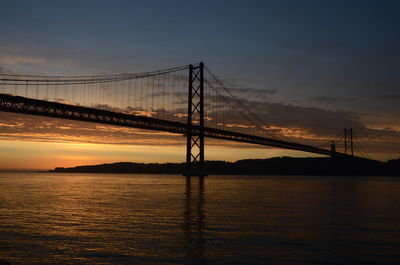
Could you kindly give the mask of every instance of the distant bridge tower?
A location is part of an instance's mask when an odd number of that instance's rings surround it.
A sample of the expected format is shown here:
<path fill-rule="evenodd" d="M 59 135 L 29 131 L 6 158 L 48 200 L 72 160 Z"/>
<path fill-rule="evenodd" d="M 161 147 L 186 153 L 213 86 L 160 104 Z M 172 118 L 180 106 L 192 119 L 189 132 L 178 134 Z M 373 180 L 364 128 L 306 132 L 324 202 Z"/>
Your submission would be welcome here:
<path fill-rule="evenodd" d="M 345 128 L 344 131 L 344 144 L 345 154 L 348 154 L 348 151 L 352 156 L 354 155 L 353 150 L 353 132 L 352 128 L 348 129 Z"/>
<path fill-rule="evenodd" d="M 202 62 L 197 66 L 189 65 L 189 77 L 188 100 L 187 134 L 186 168 L 186 173 L 183 175 L 190 176 L 205 176 L 204 167 L 204 64 Z"/>
<path fill-rule="evenodd" d="M 336 153 L 336 146 L 334 141 L 332 141 L 331 144 L 331 154 L 332 152 L 331 156 L 334 156 Z"/>

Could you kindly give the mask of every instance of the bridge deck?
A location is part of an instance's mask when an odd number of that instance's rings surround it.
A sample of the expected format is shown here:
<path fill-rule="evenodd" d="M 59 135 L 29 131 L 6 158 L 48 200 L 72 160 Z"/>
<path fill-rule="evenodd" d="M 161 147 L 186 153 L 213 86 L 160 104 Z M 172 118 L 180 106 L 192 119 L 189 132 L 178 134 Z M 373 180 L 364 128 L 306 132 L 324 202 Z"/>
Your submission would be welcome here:
<path fill-rule="evenodd" d="M 65 119 L 99 123 L 112 125 L 145 129 L 170 132 L 181 134 L 186 134 L 188 128 L 186 123 L 176 122 L 153 118 L 133 115 L 103 110 L 92 108 L 33 99 L 17 96 L 5 94 L 0 94 L 0 111 L 10 112 L 41 116 Z M 328 150 L 306 145 L 286 141 L 240 133 L 206 127 L 204 127 L 204 137 L 220 139 L 253 144 L 276 147 L 293 150 L 303 151 L 331 156 L 332 152 Z M 334 156 L 339 157 L 356 158 L 349 155 L 336 152 Z M 199 127 L 193 124 L 192 133 L 199 133 Z"/>

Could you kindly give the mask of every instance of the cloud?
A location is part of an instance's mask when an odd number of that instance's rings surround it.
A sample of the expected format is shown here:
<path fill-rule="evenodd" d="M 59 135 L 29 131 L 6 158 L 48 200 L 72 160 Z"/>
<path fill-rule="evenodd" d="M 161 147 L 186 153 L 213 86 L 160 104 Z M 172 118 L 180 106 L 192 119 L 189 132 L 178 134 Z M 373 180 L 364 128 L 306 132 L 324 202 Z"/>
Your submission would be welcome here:
<path fill-rule="evenodd" d="M 332 97 L 324 96 L 320 96 L 318 97 L 311 97 L 310 100 L 315 102 L 331 104 L 332 103 L 336 103 L 340 101 L 345 102 L 350 102 L 355 100 L 354 98 L 348 97 Z"/>
<path fill-rule="evenodd" d="M 183 146 L 186 144 L 186 140 L 180 135 L 166 132 L 146 130 L 134 128 L 114 126 L 101 124 L 58 119 L 12 113 L 0 112 L 0 140 L 17 141 L 42 142 L 49 142 L 92 143 L 105 144 L 128 145 L 174 146 L 172 147 Z M 212 146 L 226 146 L 226 141 L 214 139 L 207 139 L 207 145 Z M 230 143 L 228 147 L 248 148 L 248 144 Z"/>
<path fill-rule="evenodd" d="M 0 46 L 0 64 L 8 65 L 10 66 L 14 66 L 20 64 L 47 64 L 48 60 L 43 57 L 35 55 L 31 53 L 25 48 L 21 46 Z"/>
<path fill-rule="evenodd" d="M 228 87 L 226 87 L 229 92 L 240 98 L 258 100 L 265 100 L 278 93 L 280 90 L 273 88 L 258 88 L 250 87 L 245 83 L 252 83 L 249 81 L 244 82 L 243 80 L 239 80 L 235 85 L 231 85 Z M 211 76 L 210 79 L 206 79 L 205 84 L 205 91 L 211 95 L 219 94 L 220 95 L 227 95 L 226 90 L 221 87 L 219 83 L 214 80 Z"/>
<path fill-rule="evenodd" d="M 22 140 L 20 139 L 30 140 L 34 139 L 42 141 L 67 141 L 80 142 L 101 143 L 124 144 L 154 144 L 167 145 L 176 144 L 176 135 L 170 133 L 144 130 L 133 128 L 102 125 L 82 122 L 48 118 L 17 114 L 12 113 L 0 112 L 0 138 L 5 139 L 9 139 Z"/>
<path fill-rule="evenodd" d="M 251 88 L 230 88 L 230 90 L 243 96 L 249 95 L 253 96 L 266 95 L 273 95 L 277 93 L 278 91 L 278 89 L 269 89 Z"/>
<path fill-rule="evenodd" d="M 340 111 L 332 111 L 314 107 L 304 107 L 291 104 L 286 104 L 257 100 L 250 98 L 240 98 L 240 103 L 230 105 L 224 102 L 232 102 L 232 98 L 225 96 L 216 96 L 208 98 L 207 107 L 214 111 L 207 114 L 216 120 L 229 118 L 237 122 L 235 123 L 250 124 L 243 116 L 249 117 L 251 121 L 255 119 L 244 109 L 239 105 L 243 105 L 249 110 L 258 116 L 266 125 L 285 128 L 300 128 L 316 135 L 322 134 L 327 135 L 332 134 L 346 127 L 364 128 L 365 127 L 360 121 L 359 116 L 353 113 Z M 238 111 L 242 111 L 243 115 L 239 115 Z"/>
<path fill-rule="evenodd" d="M 260 117 L 263 120 L 268 124 L 292 128 L 302 128 L 315 135 L 328 135 L 333 134 L 345 127 L 352 127 L 356 129 L 364 128 L 364 125 L 359 120 L 358 115 L 349 112 L 337 111 L 331 111 L 313 107 L 304 107 L 293 105 L 289 105 L 278 103 L 269 103 L 265 102 L 261 103 L 257 102 L 247 102 L 247 105 L 252 107 Z"/>
<path fill-rule="evenodd" d="M 8 56 L 1 56 L 0 59 L 0 64 L 10 65 L 27 64 L 47 64 L 48 62 L 46 59 L 38 57 L 17 56 L 10 55 Z"/>
<path fill-rule="evenodd" d="M 13 72 L 35 74 L 47 74 L 50 72 L 55 72 L 58 74 L 63 72 L 73 70 L 76 74 L 76 70 L 81 69 L 77 59 L 73 60 L 69 57 L 61 57 L 59 54 L 50 52 L 44 52 L 39 49 L 33 47 L 29 48 L 24 46 L 12 45 L 14 46 L 0 46 L 0 64 L 4 66 L 9 69 L 13 69 Z"/>
<path fill-rule="evenodd" d="M 400 110 L 399 105 L 400 107 L 400 94 L 377 94 L 376 98 L 385 104 L 389 104 L 395 106 Z"/>
<path fill-rule="evenodd" d="M 2 74 L 11 75 L 16 74 L 16 73 L 12 71 L 0 66 L 0 74 Z"/>
<path fill-rule="evenodd" d="M 246 99 L 241 99 L 241 102 L 266 124 L 273 136 L 279 137 L 289 138 L 293 141 L 315 145 L 320 141 L 328 142 L 340 135 L 344 128 L 352 128 L 357 135 L 359 141 L 400 143 L 400 132 L 389 128 L 371 128 L 364 124 L 362 115 L 353 112 L 345 111 L 336 111 L 313 107 L 307 107 L 290 104 L 277 103 Z M 215 113 L 208 113 L 208 115 L 217 120 L 221 117 L 231 117 L 239 126 L 231 126 L 229 129 L 245 133 L 253 132 L 245 127 L 253 124 L 237 114 L 232 117 L 231 113 L 241 109 L 237 106 L 228 109 L 224 104 L 219 103 L 220 99 L 216 98 L 212 98 L 210 105 L 211 109 L 216 109 Z M 245 115 L 251 118 L 251 115 L 247 114 L 243 111 Z M 231 119 L 226 122 L 231 124 Z M 380 150 L 384 153 L 384 147 Z"/>

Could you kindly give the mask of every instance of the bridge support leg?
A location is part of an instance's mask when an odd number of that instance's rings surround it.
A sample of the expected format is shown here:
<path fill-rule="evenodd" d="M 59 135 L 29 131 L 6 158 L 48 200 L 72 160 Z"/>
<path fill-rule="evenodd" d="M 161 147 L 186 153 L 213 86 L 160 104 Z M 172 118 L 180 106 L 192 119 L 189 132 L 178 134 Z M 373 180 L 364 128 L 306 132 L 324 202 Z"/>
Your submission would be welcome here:
<path fill-rule="evenodd" d="M 204 64 L 201 63 L 197 66 L 189 65 L 189 70 L 188 104 L 187 131 L 186 169 L 185 176 L 206 176 L 204 169 Z"/>
<path fill-rule="evenodd" d="M 351 157 L 352 156 L 354 155 L 353 148 L 353 132 L 352 128 L 349 129 L 345 128 L 344 131 L 344 142 L 345 154 L 349 153 L 347 152 L 351 153 Z"/>

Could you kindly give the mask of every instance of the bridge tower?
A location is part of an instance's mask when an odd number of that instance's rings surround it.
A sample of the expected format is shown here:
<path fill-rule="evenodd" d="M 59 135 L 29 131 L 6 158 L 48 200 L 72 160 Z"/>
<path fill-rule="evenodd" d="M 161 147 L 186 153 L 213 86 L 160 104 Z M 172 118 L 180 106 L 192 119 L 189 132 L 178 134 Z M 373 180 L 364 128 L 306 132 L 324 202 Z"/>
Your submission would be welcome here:
<path fill-rule="evenodd" d="M 348 154 L 348 151 L 353 157 L 353 133 L 352 128 L 346 129 L 345 127 L 344 132 L 344 144 L 345 154 Z"/>
<path fill-rule="evenodd" d="M 204 171 L 204 64 L 202 63 L 195 66 L 189 64 L 189 76 L 188 99 L 187 133 L 186 167 L 186 171 L 184 175 L 188 177 L 193 176 L 198 176 L 202 177 L 206 175 Z"/>
<path fill-rule="evenodd" d="M 332 157 L 335 156 L 336 152 L 336 146 L 334 141 L 332 141 L 331 144 L 331 155 Z"/>

